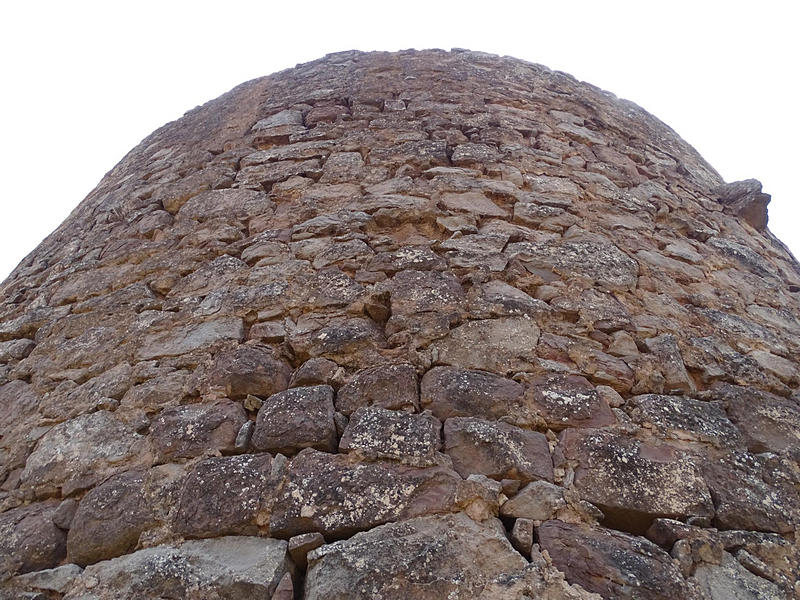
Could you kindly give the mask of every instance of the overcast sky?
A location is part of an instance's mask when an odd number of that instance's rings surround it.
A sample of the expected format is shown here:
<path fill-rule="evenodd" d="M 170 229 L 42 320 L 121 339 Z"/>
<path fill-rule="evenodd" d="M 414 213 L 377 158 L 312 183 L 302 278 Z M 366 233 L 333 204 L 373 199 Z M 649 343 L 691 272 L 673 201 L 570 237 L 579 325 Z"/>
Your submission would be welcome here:
<path fill-rule="evenodd" d="M 797 114 L 800 53 L 798 3 L 787 0 L 748 2 L 702 0 L 661 2 L 593 1 L 441 2 L 433 0 L 318 2 L 140 0 L 136 2 L 44 1 L 8 2 L 0 7 L 0 115 L 3 137 L 0 146 L 0 281 L 67 216 L 124 154 L 156 128 L 241 83 L 342 49 L 385 50 L 458 47 L 510 55 L 561 70 L 633 101 L 666 122 L 703 155 L 727 181 L 756 177 L 772 197 L 769 227 L 800 257 L 800 200 L 795 175 L 800 126 Z"/>

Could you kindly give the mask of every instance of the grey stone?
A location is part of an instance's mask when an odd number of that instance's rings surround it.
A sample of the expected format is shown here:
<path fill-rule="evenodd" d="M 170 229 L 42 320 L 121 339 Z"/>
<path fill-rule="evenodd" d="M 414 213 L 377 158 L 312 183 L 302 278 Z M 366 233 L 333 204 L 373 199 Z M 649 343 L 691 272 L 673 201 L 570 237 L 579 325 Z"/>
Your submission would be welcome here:
<path fill-rule="evenodd" d="M 286 551 L 287 541 L 263 538 L 230 536 L 207 540 L 188 541 L 178 545 L 164 545 L 143 549 L 126 556 L 98 563 L 87 568 L 64 600 L 137 600 L 141 598 L 182 598 L 197 600 L 204 598 L 225 598 L 231 600 L 249 600 L 253 598 L 270 598 L 284 575 L 293 569 Z"/>
<path fill-rule="evenodd" d="M 522 519 L 526 519 L 542 521 L 552 519 L 558 510 L 566 506 L 566 502 L 564 498 L 564 489 L 549 482 L 540 480 L 529 483 L 511 498 L 500 506 L 500 515 Z"/>
<path fill-rule="evenodd" d="M 527 561 L 511 547 L 499 522 L 491 519 L 480 525 L 463 514 L 442 516 L 424 517 L 384 525 L 342 541 L 321 547 L 309 554 L 309 568 L 306 580 L 306 600 L 353 600 L 381 598 L 447 598 L 453 600 L 475 599 L 490 581 L 505 574 L 523 570 Z"/>

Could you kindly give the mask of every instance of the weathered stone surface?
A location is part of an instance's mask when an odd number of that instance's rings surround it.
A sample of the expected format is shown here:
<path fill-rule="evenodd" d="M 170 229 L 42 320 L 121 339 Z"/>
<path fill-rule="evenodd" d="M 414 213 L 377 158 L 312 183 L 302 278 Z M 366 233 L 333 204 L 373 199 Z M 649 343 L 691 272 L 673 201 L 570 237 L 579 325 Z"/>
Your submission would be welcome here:
<path fill-rule="evenodd" d="M 143 471 L 132 471 L 113 476 L 91 490 L 81 501 L 71 525 L 67 541 L 68 560 L 82 566 L 122 555 L 134 550 L 138 544 L 140 535 L 154 523 L 154 516 L 146 502 L 143 491 L 146 475 Z"/>
<path fill-rule="evenodd" d="M 663 516 L 682 518 L 693 516 L 713 516 L 714 508 L 709 490 L 697 467 L 689 456 L 664 443 L 644 441 L 602 430 L 584 430 L 568 429 L 561 434 L 559 448 L 566 460 L 576 462 L 574 486 L 582 498 L 599 507 L 606 516 L 606 522 L 620 529 L 643 533 L 653 518 Z"/>
<path fill-rule="evenodd" d="M 497 419 L 514 413 L 515 409 L 521 402 L 523 391 L 522 386 L 516 382 L 488 372 L 450 367 L 435 367 L 424 375 L 421 382 L 420 402 L 422 409 L 429 409 L 440 421 L 459 416 L 476 416 L 488 419 Z"/>
<path fill-rule="evenodd" d="M 45 502 L 16 508 L 0 514 L 0 584 L 13 575 L 54 567 L 66 556 L 66 534 L 55 526 L 51 518 L 59 503 L 53 502 Z"/>
<path fill-rule="evenodd" d="M 800 521 L 800 497 L 797 493 L 797 477 L 784 471 L 777 465 L 777 477 L 770 474 L 771 466 L 768 456 L 751 454 L 739 451 L 732 451 L 715 460 L 702 463 L 701 468 L 715 501 L 716 510 L 714 520 L 720 528 L 786 533 L 793 530 Z"/>
<path fill-rule="evenodd" d="M 342 538 L 387 522 L 425 515 L 465 510 L 483 518 L 491 514 L 493 508 L 487 492 L 480 485 L 464 481 L 452 470 L 442 467 L 416 468 L 392 462 L 361 463 L 352 455 L 333 455 L 306 449 L 289 463 L 287 482 L 275 504 L 270 525 L 272 535 L 279 537 L 289 537 L 302 533 L 317 531 L 325 534 L 327 539 Z"/>
<path fill-rule="evenodd" d="M 165 409 L 152 424 L 150 432 L 157 461 L 161 463 L 208 454 L 234 452 L 236 437 L 247 417 L 242 405 L 226 400 L 212 404 L 186 405 Z"/>
<path fill-rule="evenodd" d="M 13 584 L 17 587 L 23 589 L 28 589 L 41 590 L 63 594 L 69 591 L 76 579 L 82 573 L 83 569 L 77 565 L 73 564 L 67 564 L 55 568 L 32 572 L 27 574 L 20 575 L 14 578 Z"/>
<path fill-rule="evenodd" d="M 519 260 L 531 273 L 538 274 L 548 281 L 557 275 L 595 283 L 609 290 L 623 290 L 632 288 L 637 284 L 638 266 L 636 262 L 614 245 L 605 240 L 585 239 L 587 240 L 570 240 L 562 242 L 521 242 L 509 244 L 505 252 L 510 258 Z"/>
<path fill-rule="evenodd" d="M 758 453 L 773 451 L 793 451 L 800 447 L 800 404 L 794 400 L 754 389 L 723 384 L 712 389 L 709 395 L 723 403 L 730 418 L 744 436 L 748 448 L 751 452 Z"/>
<path fill-rule="evenodd" d="M 712 190 L 720 203 L 730 208 L 733 212 L 741 217 L 753 227 L 758 230 L 766 229 L 768 219 L 767 206 L 771 199 L 770 195 L 761 192 L 762 186 L 758 180 L 750 179 L 731 183 L 717 187 Z"/>
<path fill-rule="evenodd" d="M 411 364 L 397 364 L 393 365 L 384 365 L 360 371 L 354 377 L 350 382 L 340 388 L 336 397 L 336 409 L 344 414 L 349 415 L 359 407 L 372 406 L 396 410 L 412 411 L 418 406 L 417 377 L 416 371 Z"/>
<path fill-rule="evenodd" d="M 524 430 L 505 423 L 466 417 L 451 417 L 444 423 L 444 451 L 453 461 L 453 467 L 465 478 L 473 473 L 482 474 L 495 479 L 518 479 L 524 482 L 541 479 L 553 481 L 552 461 L 547 440 L 543 433 Z"/>
<path fill-rule="evenodd" d="M 147 360 L 155 358 L 180 355 L 193 351 L 224 340 L 231 340 L 242 341 L 244 334 L 243 324 L 239 318 L 227 318 L 214 321 L 210 321 L 191 326 L 179 327 L 162 332 L 146 336 L 136 354 L 137 360 Z"/>
<path fill-rule="evenodd" d="M 315 532 L 294 536 L 288 540 L 288 551 L 295 565 L 302 569 L 306 569 L 307 565 L 307 554 L 325 544 L 325 540 L 321 533 Z"/>
<path fill-rule="evenodd" d="M 215 362 L 206 380 L 206 384 L 210 387 L 218 386 L 224 389 L 226 395 L 232 399 L 241 399 L 250 394 L 265 397 L 287 389 L 292 370 L 286 362 L 276 359 L 270 350 L 262 347 L 245 345 L 237 347 L 235 350 L 222 353 L 215 357 Z"/>
<path fill-rule="evenodd" d="M 694 580 L 698 582 L 700 589 L 712 600 L 732 599 L 739 600 L 779 600 L 786 597 L 782 590 L 773 583 L 752 573 L 743 566 L 732 556 L 726 552 L 723 556 L 722 564 L 718 565 L 705 563 L 698 566 L 694 574 Z"/>
<path fill-rule="evenodd" d="M 570 524 L 559 521 L 547 521 L 537 528 L 537 536 L 542 549 L 549 553 L 555 566 L 565 573 L 568 582 L 581 585 L 586 590 L 600 594 L 604 598 L 638 598 L 650 600 L 663 600 L 692 597 L 689 588 L 668 554 L 646 539 L 627 535 L 581 524 Z"/>
<path fill-rule="evenodd" d="M 491 580 L 522 570 L 527 563 L 509 544 L 498 521 L 492 519 L 480 525 L 461 513 L 454 515 L 424 517 L 388 524 L 356 535 L 350 539 L 323 546 L 310 554 L 305 597 L 311 600 L 394 598 L 420 599 L 436 597 L 456 600 L 476 598 Z"/>
<path fill-rule="evenodd" d="M 528 318 L 501 318 L 498 319 L 471 321 L 454 329 L 441 341 L 436 343 L 433 348 L 437 362 L 448 365 L 457 365 L 463 368 L 478 369 L 503 374 L 530 368 L 540 332 L 539 328 L 534 321 Z"/>
<path fill-rule="evenodd" d="M 437 453 L 441 445 L 441 422 L 429 413 L 417 414 L 410 414 L 403 411 L 392 411 L 376 407 L 361 407 L 353 413 L 339 443 L 340 452 L 355 452 L 368 458 L 379 458 L 394 459 L 409 464 L 420 466 L 431 466 L 437 463 Z"/>
<path fill-rule="evenodd" d="M 141 466 L 149 466 L 153 460 L 148 439 L 134 432 L 107 411 L 101 411 L 76 418 L 56 426 L 42 437 L 28 459 L 20 480 L 38 494 L 47 495 L 61 492 L 65 497 L 75 491 L 89 488 L 113 473 Z"/>
<path fill-rule="evenodd" d="M 766 196 L 756 180 L 728 184 L 674 131 L 633 104 L 547 67 L 475 52 L 427 50 L 390 53 L 342 52 L 244 84 L 160 129 L 132 150 L 0 287 L 0 520 L 14 530 L 0 540 L 5 557 L 62 562 L 65 531 L 70 558 L 84 563 L 186 539 L 241 535 L 336 539 L 426 516 L 463 512 L 482 523 L 500 511 L 507 532 L 530 562 L 518 569 L 504 548 L 490 558 L 439 533 L 383 557 L 351 560 L 359 575 L 314 582 L 317 597 L 335 589 L 377 598 L 448 596 L 485 600 L 584 599 L 600 597 L 567 582 L 530 528 L 558 518 L 572 528 L 565 574 L 585 576 L 607 597 L 716 597 L 796 595 L 800 579 L 795 539 L 800 521 L 800 265 L 766 228 Z M 286 569 L 253 586 L 228 573 L 210 583 L 168 549 L 172 583 L 156 583 L 129 565 L 110 577 L 83 574 L 74 590 L 67 568 L 57 590 L 34 587 L 52 575 L 14 576 L 0 587 L 0 598 L 230 597 L 284 599 L 313 593 L 303 578 L 306 543 L 299 539 L 297 574 Z M 642 561 L 634 539 L 611 531 L 652 534 L 689 587 L 674 579 L 660 556 Z M 16 523 L 29 523 L 35 538 L 21 537 Z M 673 524 L 654 535 L 653 521 Z M 125 554 L 105 562 L 126 565 Z"/>
<path fill-rule="evenodd" d="M 310 386 L 290 389 L 271 396 L 264 401 L 259 411 L 251 442 L 256 449 L 276 453 L 292 454 L 304 448 L 314 448 L 325 451 L 335 452 L 337 444 L 336 427 L 334 421 L 333 389 L 329 386 Z"/>
<path fill-rule="evenodd" d="M 275 496 L 280 479 L 279 463 L 267 454 L 260 454 L 208 459 L 195 466 L 188 474 L 182 484 L 174 516 L 173 529 L 186 537 L 212 537 L 220 535 L 249 535 L 258 533 L 260 526 L 268 522 L 271 501 Z"/>
<path fill-rule="evenodd" d="M 65 598 L 69 600 L 132 600 L 140 598 L 183 598 L 194 600 L 205 598 L 224 598 L 232 600 L 242 600 L 254 598 L 270 598 L 284 574 L 292 568 L 286 552 L 287 542 L 280 540 L 241 536 L 229 536 L 211 540 L 188 541 L 178 545 L 164 545 L 140 550 L 132 554 L 88 567 Z"/>
<path fill-rule="evenodd" d="M 558 510 L 566 505 L 564 497 L 564 489 L 549 482 L 540 480 L 529 483 L 510 499 L 500 506 L 500 515 L 516 518 L 518 521 L 527 519 L 543 521 L 553 518 Z"/>
<path fill-rule="evenodd" d="M 581 376 L 557 375 L 532 381 L 525 393 L 526 405 L 540 413 L 548 427 L 556 431 L 569 427 L 580 427 L 589 428 L 606 426 L 615 423 L 616 419 L 607 403 L 587 380 Z"/>

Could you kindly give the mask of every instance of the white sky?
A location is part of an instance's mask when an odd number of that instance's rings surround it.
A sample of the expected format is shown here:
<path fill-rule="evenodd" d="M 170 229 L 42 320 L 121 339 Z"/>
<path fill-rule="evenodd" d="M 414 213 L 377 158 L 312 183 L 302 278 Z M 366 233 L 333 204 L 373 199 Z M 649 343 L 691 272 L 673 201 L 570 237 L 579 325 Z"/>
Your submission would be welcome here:
<path fill-rule="evenodd" d="M 792 0 L 732 1 L 701 0 L 645 1 L 528 1 L 439 2 L 432 0 L 317 2 L 140 0 L 135 2 L 0 0 L 0 281 L 67 216 L 124 154 L 156 128 L 241 83 L 340 50 L 394 50 L 406 48 L 459 47 L 510 55 L 564 71 L 639 104 L 675 129 L 729 181 L 756 177 L 773 197 L 770 207 L 770 227 L 800 258 L 800 201 L 795 175 L 800 124 L 797 114 L 800 73 L 800 4 Z"/>

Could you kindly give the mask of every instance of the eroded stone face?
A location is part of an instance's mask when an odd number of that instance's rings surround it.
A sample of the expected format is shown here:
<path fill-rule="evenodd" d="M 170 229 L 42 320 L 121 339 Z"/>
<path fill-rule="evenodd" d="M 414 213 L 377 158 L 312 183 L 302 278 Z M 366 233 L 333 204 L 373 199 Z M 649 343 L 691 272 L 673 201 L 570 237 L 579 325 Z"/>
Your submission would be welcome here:
<path fill-rule="evenodd" d="M 559 448 L 566 460 L 575 462 L 575 486 L 581 496 L 604 511 L 607 520 L 625 531 L 643 531 L 652 519 L 658 516 L 687 517 L 693 516 L 710 517 L 715 513 L 708 487 L 691 457 L 662 442 L 648 442 L 602 430 L 571 430 L 564 431 L 560 437 Z"/>
<path fill-rule="evenodd" d="M 243 536 L 239 537 L 232 536 L 209 540 L 188 541 L 178 545 L 167 545 L 144 549 L 129 555 L 88 567 L 65 598 L 74 600 L 81 599 L 104 600 L 178 596 L 184 598 L 214 597 L 241 600 L 256 597 L 269 598 L 285 573 L 292 569 L 287 554 L 285 541 Z"/>
<path fill-rule="evenodd" d="M 555 521 L 546 521 L 537 530 L 537 536 L 543 549 L 548 551 L 555 566 L 565 573 L 568 582 L 581 585 L 586 590 L 600 594 L 603 598 L 639 598 L 661 600 L 690 596 L 689 588 L 668 554 L 645 539 L 580 524 L 576 525 Z"/>
<path fill-rule="evenodd" d="M 420 466 L 429 466 L 436 464 L 441 443 L 441 422 L 428 413 L 418 415 L 399 411 L 391 411 L 375 407 L 364 407 L 356 410 L 352 415 L 339 443 L 339 451 L 355 452 L 366 457 L 394 459 Z"/>
<path fill-rule="evenodd" d="M 59 490 L 66 496 L 76 490 L 86 489 L 101 481 L 107 475 L 139 466 L 148 466 L 152 461 L 149 440 L 133 431 L 107 411 L 101 411 L 76 418 L 56 426 L 42 437 L 28 459 L 20 480 L 41 494 L 47 495 Z"/>
<path fill-rule="evenodd" d="M 336 446 L 336 427 L 334 421 L 333 389 L 329 386 L 311 386 L 290 389 L 267 398 L 261 406 L 251 442 L 256 449 L 276 453 L 293 454 L 305 448 L 314 448 L 326 451 L 334 451 Z"/>
<path fill-rule="evenodd" d="M 454 417 L 447 420 L 444 425 L 444 451 L 453 461 L 454 469 L 464 477 L 474 473 L 482 474 L 495 479 L 517 479 L 523 482 L 540 479 L 553 481 L 552 462 L 546 437 L 542 433 L 524 430 L 507 424 L 466 417 Z"/>
<path fill-rule="evenodd" d="M 430 514 L 453 512 L 470 508 L 478 516 L 492 514 L 492 501 L 487 491 L 479 485 L 462 480 L 456 472 L 443 467 L 418 468 L 387 461 L 364 463 L 352 455 L 333 455 L 307 449 L 292 460 L 288 468 L 288 479 L 275 504 L 270 525 L 271 533 L 278 537 L 287 537 L 313 531 L 323 532 L 333 540 L 388 522 Z"/>
<path fill-rule="evenodd" d="M 0 514 L 0 584 L 12 575 L 54 567 L 66 556 L 66 535 L 52 523 L 52 517 L 59 503 L 51 501 L 13 509 Z"/>
<path fill-rule="evenodd" d="M 800 268 L 766 229 L 766 196 L 755 179 L 728 184 L 672 130 L 636 106 L 558 72 L 510 58 L 458 50 L 388 53 L 340 53 L 242 85 L 162 128 L 133 149 L 56 231 L 0 286 L 0 546 L 1 597 L 164 598 L 314 597 L 530 599 L 625 598 L 764 597 L 795 594 L 800 576 L 796 546 L 800 481 Z M 277 538 L 286 538 L 299 569 L 292 569 Z"/>
<path fill-rule="evenodd" d="M 503 533 L 499 521 L 491 519 L 480 525 L 462 513 L 454 515 L 422 517 L 385 525 L 313 551 L 309 557 L 306 597 L 310 599 L 336 599 L 399 598 L 420 599 L 434 597 L 460 599 L 475 598 L 489 582 L 505 574 L 521 571 L 526 565 L 526 560 L 513 549 Z"/>

